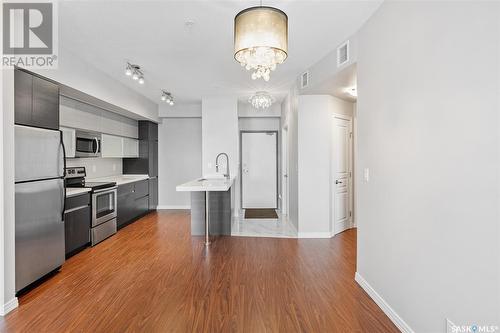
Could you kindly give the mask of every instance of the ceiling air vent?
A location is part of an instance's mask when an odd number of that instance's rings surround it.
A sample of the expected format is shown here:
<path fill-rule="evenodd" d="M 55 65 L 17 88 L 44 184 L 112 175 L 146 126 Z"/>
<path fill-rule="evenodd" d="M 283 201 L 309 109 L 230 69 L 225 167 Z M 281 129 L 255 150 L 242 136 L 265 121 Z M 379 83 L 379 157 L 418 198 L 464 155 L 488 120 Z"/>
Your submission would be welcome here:
<path fill-rule="evenodd" d="M 310 80 L 309 71 L 307 71 L 303 73 L 300 78 L 300 85 L 301 89 L 302 89 L 308 86 Z"/>
<path fill-rule="evenodd" d="M 349 61 L 349 40 L 348 40 L 345 42 L 337 48 L 337 67 L 339 67 L 345 64 Z"/>

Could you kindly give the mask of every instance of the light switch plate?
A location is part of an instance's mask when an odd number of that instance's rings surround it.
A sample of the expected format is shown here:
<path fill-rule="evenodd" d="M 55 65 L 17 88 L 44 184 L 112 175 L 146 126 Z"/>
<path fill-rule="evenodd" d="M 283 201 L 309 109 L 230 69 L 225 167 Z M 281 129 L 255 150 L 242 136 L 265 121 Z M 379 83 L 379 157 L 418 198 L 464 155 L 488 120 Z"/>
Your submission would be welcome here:
<path fill-rule="evenodd" d="M 370 176 L 369 168 L 365 168 L 364 171 L 364 178 L 365 182 L 369 182 Z"/>

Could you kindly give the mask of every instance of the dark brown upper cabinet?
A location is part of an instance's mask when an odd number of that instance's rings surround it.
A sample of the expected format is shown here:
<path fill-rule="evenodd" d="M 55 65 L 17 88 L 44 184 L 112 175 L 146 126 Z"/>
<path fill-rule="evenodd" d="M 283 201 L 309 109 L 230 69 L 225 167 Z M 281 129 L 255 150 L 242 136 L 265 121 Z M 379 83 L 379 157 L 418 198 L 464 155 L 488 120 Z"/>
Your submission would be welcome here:
<path fill-rule="evenodd" d="M 129 158 L 123 159 L 123 170 L 124 174 L 147 174 L 151 177 L 155 177 L 158 176 L 158 124 L 147 121 L 139 121 L 139 158 Z"/>
<path fill-rule="evenodd" d="M 15 94 L 15 123 L 17 124 L 59 130 L 59 86 L 55 83 L 18 69 L 16 69 L 14 78 Z"/>

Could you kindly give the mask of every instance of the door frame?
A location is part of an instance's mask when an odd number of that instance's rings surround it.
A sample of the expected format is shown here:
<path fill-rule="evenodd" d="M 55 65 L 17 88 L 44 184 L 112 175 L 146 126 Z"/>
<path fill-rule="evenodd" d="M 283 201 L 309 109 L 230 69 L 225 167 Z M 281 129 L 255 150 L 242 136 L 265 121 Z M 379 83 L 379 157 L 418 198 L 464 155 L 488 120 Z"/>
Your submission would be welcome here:
<path fill-rule="evenodd" d="M 354 174 L 353 170 L 354 164 L 354 147 L 353 143 L 354 137 L 353 116 L 335 113 L 333 113 L 331 127 L 332 128 L 330 140 L 331 145 L 330 148 L 330 223 L 331 235 L 332 237 L 337 234 L 334 228 L 335 224 L 335 209 L 334 205 L 335 199 L 335 188 L 334 183 L 335 179 L 334 156 L 332 155 L 333 149 L 333 145 L 335 120 L 338 119 L 346 120 L 350 122 L 349 150 L 349 155 L 348 159 L 349 165 L 349 209 L 351 213 L 348 230 L 354 228 L 354 218 L 355 214 L 353 200 L 354 196 L 353 195 Z"/>
<path fill-rule="evenodd" d="M 281 212 L 283 216 L 287 216 L 289 211 L 289 172 L 288 149 L 288 125 L 285 125 L 281 130 L 281 145 L 282 149 L 281 154 L 281 172 L 282 170 L 281 177 Z"/>
<path fill-rule="evenodd" d="M 279 130 L 240 130 L 239 145 L 240 145 L 239 150 L 240 155 L 239 160 L 240 190 L 240 205 L 241 209 L 245 209 L 243 206 L 243 195 L 242 197 L 243 189 L 243 179 L 242 164 L 243 146 L 243 142 L 242 138 L 244 133 L 275 133 L 276 135 L 276 193 L 276 207 L 273 209 L 278 209 L 279 193 L 279 187 L 278 189 L 279 181 L 279 165 L 278 161 L 279 161 L 278 157 L 279 147 L 278 148 L 279 142 Z"/>

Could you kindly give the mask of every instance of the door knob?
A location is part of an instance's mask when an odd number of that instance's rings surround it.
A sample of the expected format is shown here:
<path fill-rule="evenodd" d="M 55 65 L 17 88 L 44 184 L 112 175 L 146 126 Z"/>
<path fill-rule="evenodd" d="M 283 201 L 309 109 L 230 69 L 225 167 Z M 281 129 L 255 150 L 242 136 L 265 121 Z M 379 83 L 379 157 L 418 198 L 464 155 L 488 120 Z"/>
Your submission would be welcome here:
<path fill-rule="evenodd" d="M 336 180 L 336 182 L 334 183 L 338 184 L 342 184 L 342 181 Z"/>

